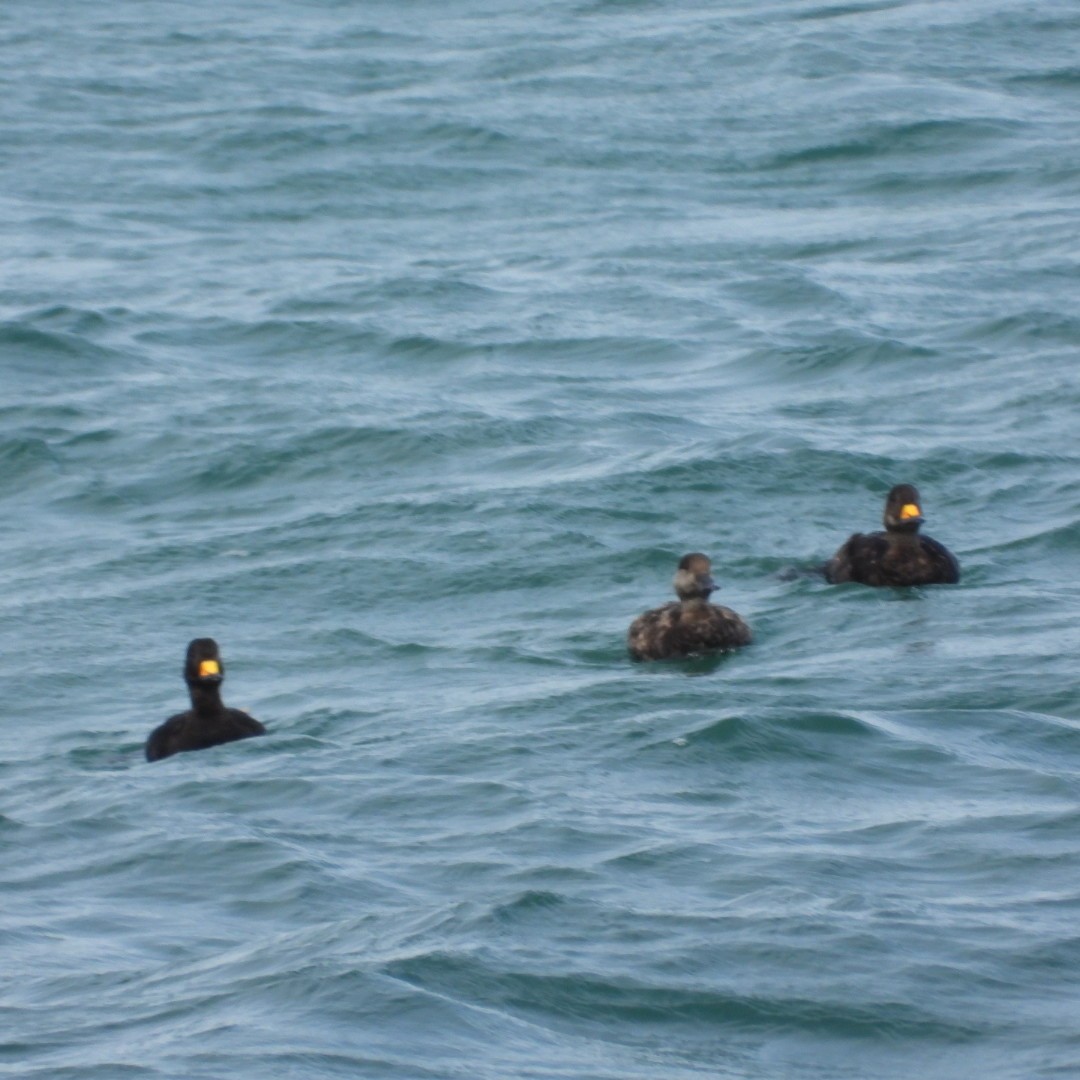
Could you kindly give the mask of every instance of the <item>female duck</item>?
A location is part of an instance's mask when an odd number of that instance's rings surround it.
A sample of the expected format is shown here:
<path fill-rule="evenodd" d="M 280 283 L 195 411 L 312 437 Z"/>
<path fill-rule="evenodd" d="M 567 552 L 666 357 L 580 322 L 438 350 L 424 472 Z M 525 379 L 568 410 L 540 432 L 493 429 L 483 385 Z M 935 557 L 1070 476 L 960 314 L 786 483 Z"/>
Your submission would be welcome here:
<path fill-rule="evenodd" d="M 886 500 L 883 520 L 885 528 L 883 532 L 853 534 L 824 567 L 825 578 L 831 583 L 856 582 L 872 586 L 915 586 L 933 584 L 954 584 L 960 580 L 959 564 L 952 553 L 936 540 L 918 533 L 924 521 L 919 494 L 914 485 L 902 484 L 892 488 Z"/>
<path fill-rule="evenodd" d="M 183 674 L 190 693 L 192 708 L 167 720 L 152 732 L 147 741 L 145 749 L 147 761 L 155 761 L 177 753 L 203 749 L 220 744 L 266 733 L 265 726 L 245 712 L 224 706 L 219 690 L 224 678 L 224 667 L 216 642 L 208 637 L 190 641 Z"/>
<path fill-rule="evenodd" d="M 724 651 L 749 644 L 752 632 L 742 618 L 729 608 L 708 603 L 709 595 L 717 588 L 711 574 L 711 561 L 702 553 L 689 553 L 680 560 L 674 580 L 674 587 L 679 600 L 646 612 L 633 621 L 628 631 L 628 647 L 634 660 L 652 660 L 691 656 L 709 652 Z"/>

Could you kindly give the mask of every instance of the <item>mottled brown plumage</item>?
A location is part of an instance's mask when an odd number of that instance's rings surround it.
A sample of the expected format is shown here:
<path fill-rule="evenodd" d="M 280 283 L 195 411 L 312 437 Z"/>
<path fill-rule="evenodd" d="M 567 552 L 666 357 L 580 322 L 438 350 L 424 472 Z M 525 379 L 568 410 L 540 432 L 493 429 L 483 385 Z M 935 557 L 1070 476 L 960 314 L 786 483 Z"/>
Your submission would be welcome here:
<path fill-rule="evenodd" d="M 628 634 L 628 648 L 634 660 L 653 660 L 683 657 L 728 650 L 749 644 L 751 640 L 750 629 L 740 616 L 729 608 L 708 603 L 708 596 L 717 588 L 711 576 L 711 563 L 706 555 L 692 552 L 681 559 L 673 583 L 680 600 L 645 612 L 631 623 Z"/>
<path fill-rule="evenodd" d="M 918 535 L 924 521 L 919 494 L 914 485 L 902 484 L 894 487 L 887 497 L 883 519 L 886 531 L 867 534 L 853 533 L 824 567 L 825 578 L 831 583 L 855 582 L 877 587 L 918 586 L 932 584 L 954 584 L 961 578 L 957 559 L 940 543 L 929 537 Z"/>
<path fill-rule="evenodd" d="M 190 693 L 192 708 L 167 720 L 152 732 L 146 743 L 145 750 L 147 761 L 155 761 L 178 753 L 203 749 L 224 743 L 267 733 L 265 727 L 246 712 L 224 706 L 219 692 L 224 676 L 224 667 L 216 642 L 209 638 L 194 639 L 189 645 L 183 674 Z"/>

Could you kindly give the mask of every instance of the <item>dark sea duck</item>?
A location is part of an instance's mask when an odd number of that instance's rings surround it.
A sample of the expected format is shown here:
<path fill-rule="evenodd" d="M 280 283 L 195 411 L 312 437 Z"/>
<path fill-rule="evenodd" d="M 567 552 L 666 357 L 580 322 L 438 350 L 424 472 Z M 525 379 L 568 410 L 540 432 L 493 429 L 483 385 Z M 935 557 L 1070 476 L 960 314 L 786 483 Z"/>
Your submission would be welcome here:
<path fill-rule="evenodd" d="M 226 707 L 222 702 L 220 688 L 224 678 L 224 667 L 216 641 L 209 638 L 198 638 L 189 643 L 183 675 L 191 696 L 192 708 L 185 712 L 172 716 L 152 732 L 145 745 L 146 759 L 152 762 L 178 753 L 204 749 L 221 744 L 266 733 L 265 727 L 244 711 Z"/>
<path fill-rule="evenodd" d="M 742 618 L 731 609 L 708 603 L 709 596 L 717 588 L 711 573 L 711 562 L 705 554 L 691 553 L 681 558 L 674 580 L 674 587 L 679 600 L 645 612 L 631 623 L 628 634 L 628 647 L 634 660 L 656 660 L 684 657 L 729 650 L 751 643 L 751 631 Z"/>
<path fill-rule="evenodd" d="M 882 532 L 852 535 L 825 565 L 823 574 L 830 583 L 856 582 L 876 587 L 916 586 L 934 584 L 955 584 L 961 579 L 959 565 L 952 553 L 937 541 L 918 532 L 924 521 L 919 493 L 913 485 L 901 484 L 892 488 L 886 500 L 883 520 L 885 528 Z"/>

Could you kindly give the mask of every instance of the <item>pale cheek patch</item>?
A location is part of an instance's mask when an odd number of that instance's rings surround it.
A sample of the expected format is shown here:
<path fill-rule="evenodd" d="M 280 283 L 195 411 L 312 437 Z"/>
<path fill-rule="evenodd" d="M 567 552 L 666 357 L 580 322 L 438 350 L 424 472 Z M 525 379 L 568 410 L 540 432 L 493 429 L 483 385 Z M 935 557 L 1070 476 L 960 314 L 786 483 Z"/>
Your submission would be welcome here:
<path fill-rule="evenodd" d="M 689 590 L 693 590 L 695 581 L 692 573 L 681 569 L 675 576 L 673 584 L 676 592 L 680 594 L 685 591 Z"/>

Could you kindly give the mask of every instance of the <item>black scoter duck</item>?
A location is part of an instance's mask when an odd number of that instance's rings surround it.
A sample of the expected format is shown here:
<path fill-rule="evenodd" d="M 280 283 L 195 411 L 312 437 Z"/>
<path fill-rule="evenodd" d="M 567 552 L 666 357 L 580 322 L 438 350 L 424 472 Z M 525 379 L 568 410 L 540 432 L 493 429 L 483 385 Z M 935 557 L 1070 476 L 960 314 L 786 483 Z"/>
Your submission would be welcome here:
<path fill-rule="evenodd" d="M 679 600 L 645 612 L 631 623 L 628 634 L 628 647 L 634 660 L 656 660 L 690 656 L 709 652 L 724 651 L 749 644 L 752 632 L 742 618 L 731 609 L 708 603 L 709 595 L 717 588 L 711 574 L 711 562 L 705 554 L 689 553 L 680 560 L 674 580 L 674 587 Z"/>
<path fill-rule="evenodd" d="M 145 746 L 146 758 L 151 762 L 182 752 L 204 749 L 220 744 L 266 733 L 266 727 L 245 712 L 225 706 L 221 699 L 220 688 L 224 678 L 224 667 L 216 641 L 209 638 L 198 638 L 189 643 L 183 675 L 191 696 L 192 708 L 168 719 L 151 733 Z"/>
<path fill-rule="evenodd" d="M 855 533 L 847 540 L 824 567 L 825 578 L 831 583 L 856 582 L 876 587 L 916 586 L 932 584 L 955 584 L 961 579 L 959 565 L 952 553 L 936 540 L 920 534 L 919 530 L 924 521 L 919 493 L 913 485 L 901 484 L 892 488 L 886 500 L 883 521 L 886 530 L 867 534 Z"/>

